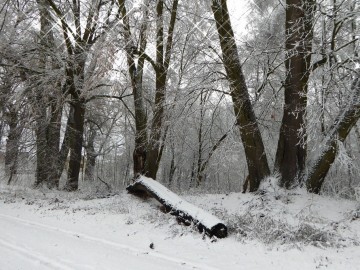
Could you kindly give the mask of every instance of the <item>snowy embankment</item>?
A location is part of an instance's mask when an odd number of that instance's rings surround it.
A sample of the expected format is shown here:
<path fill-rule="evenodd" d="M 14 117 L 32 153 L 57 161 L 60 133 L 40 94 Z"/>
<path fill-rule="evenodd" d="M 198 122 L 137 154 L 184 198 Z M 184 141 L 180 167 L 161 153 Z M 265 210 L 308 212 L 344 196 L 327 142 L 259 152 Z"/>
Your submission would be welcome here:
<path fill-rule="evenodd" d="M 302 269 L 359 269 L 360 261 L 360 204 L 354 201 L 340 200 L 308 194 L 301 190 L 286 192 L 277 189 L 270 183 L 264 183 L 263 188 L 267 192 L 258 195 L 237 193 L 212 195 L 181 196 L 191 203 L 217 216 L 226 222 L 229 227 L 229 237 L 216 241 L 200 234 L 191 226 L 187 227 L 178 224 L 172 216 L 159 211 L 159 203 L 152 199 L 145 201 L 123 192 L 102 198 L 95 194 L 88 194 L 80 192 L 70 193 L 55 191 L 27 190 L 1 187 L 0 196 L 0 269 L 27 269 L 108 269 L 247 269 Z"/>

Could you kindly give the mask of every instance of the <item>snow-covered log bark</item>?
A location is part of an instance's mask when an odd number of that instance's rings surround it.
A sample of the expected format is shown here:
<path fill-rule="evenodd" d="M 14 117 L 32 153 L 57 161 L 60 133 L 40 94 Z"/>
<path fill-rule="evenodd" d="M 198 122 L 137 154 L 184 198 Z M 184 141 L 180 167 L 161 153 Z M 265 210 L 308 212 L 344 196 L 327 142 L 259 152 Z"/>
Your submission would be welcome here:
<path fill-rule="evenodd" d="M 177 195 L 153 179 L 142 176 L 140 176 L 136 182 L 126 188 L 131 194 L 146 194 L 153 197 L 161 203 L 170 214 L 174 215 L 184 222 L 193 222 L 201 232 L 205 231 L 210 237 L 215 236 L 219 238 L 223 238 L 227 236 L 227 228 L 223 221 L 203 210 L 182 199 Z"/>

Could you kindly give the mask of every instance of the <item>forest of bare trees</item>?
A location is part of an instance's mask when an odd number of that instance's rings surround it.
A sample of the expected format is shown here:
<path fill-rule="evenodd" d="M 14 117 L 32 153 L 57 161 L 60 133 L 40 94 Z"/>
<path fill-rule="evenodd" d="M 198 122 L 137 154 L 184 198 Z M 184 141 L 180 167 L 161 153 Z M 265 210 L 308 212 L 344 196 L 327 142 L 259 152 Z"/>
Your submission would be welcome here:
<path fill-rule="evenodd" d="M 171 0 L 0 0 L 0 133 L 1 181 L 7 184 L 62 189 L 69 191 L 104 186 L 109 189 L 123 188 L 139 175 L 146 175 L 176 190 L 198 189 L 205 192 L 257 191 L 262 180 L 269 176 L 277 176 L 281 187 L 288 189 L 303 185 L 311 193 L 324 193 L 353 198 L 360 183 L 360 41 L 360 3 L 356 0 L 263 0 L 241 1 L 211 0 L 189 1 Z M 245 11 L 248 15 L 246 25 L 239 26 L 237 22 Z"/>

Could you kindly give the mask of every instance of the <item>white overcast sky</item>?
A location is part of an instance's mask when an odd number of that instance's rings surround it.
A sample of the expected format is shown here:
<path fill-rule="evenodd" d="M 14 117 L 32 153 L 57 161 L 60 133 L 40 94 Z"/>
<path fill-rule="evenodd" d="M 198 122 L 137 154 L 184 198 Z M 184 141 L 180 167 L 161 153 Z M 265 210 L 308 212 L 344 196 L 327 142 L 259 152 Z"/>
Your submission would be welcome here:
<path fill-rule="evenodd" d="M 251 0 L 228 0 L 228 8 L 230 15 L 231 22 L 235 33 L 238 39 L 241 34 L 244 34 L 246 31 L 246 25 L 248 24 L 250 17 L 250 13 L 251 9 L 249 4 Z"/>

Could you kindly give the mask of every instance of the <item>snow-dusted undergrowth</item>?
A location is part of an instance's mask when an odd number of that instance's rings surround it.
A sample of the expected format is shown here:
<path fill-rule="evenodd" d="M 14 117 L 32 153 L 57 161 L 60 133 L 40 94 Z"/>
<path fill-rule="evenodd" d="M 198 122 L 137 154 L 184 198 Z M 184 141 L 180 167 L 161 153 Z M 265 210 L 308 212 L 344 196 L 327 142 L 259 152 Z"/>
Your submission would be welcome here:
<path fill-rule="evenodd" d="M 211 194 L 189 195 L 183 197 L 188 200 L 215 215 L 226 222 L 229 228 L 229 238 L 242 242 L 259 241 L 270 247 L 284 246 L 288 248 L 312 245 L 323 248 L 330 247 L 360 246 L 360 205 L 357 201 L 342 200 L 310 194 L 300 188 L 288 191 L 278 188 L 276 177 L 270 177 L 263 182 L 257 194 L 244 194 L 236 193 L 209 195 Z M 160 205 L 153 199 L 143 200 L 130 195 L 123 191 L 115 193 L 110 193 L 105 190 L 93 192 L 89 191 L 70 193 L 59 191 L 51 191 L 44 189 L 33 190 L 28 188 L 1 186 L 0 198 L 5 204 L 18 203 L 34 206 L 39 211 L 53 215 L 63 215 L 80 213 L 88 215 L 106 214 L 119 215 L 128 226 L 136 223 L 164 230 L 170 237 L 179 237 L 184 235 L 199 234 L 195 228 L 183 226 L 177 223 L 174 217 L 159 211 Z"/>
<path fill-rule="evenodd" d="M 268 245 L 272 246 L 285 245 L 290 248 L 295 247 L 300 248 L 305 245 L 312 245 L 323 248 L 328 247 L 337 247 L 356 246 L 360 245 L 360 239 L 358 233 L 360 220 L 358 220 L 359 204 L 351 201 L 341 200 L 309 194 L 303 189 L 299 188 L 288 191 L 281 188 L 277 185 L 277 179 L 274 177 L 270 177 L 261 184 L 258 195 L 250 195 L 246 198 L 242 199 L 237 196 L 238 201 L 241 205 L 235 213 L 227 212 L 223 211 L 225 220 L 227 220 L 230 227 L 230 233 L 233 232 L 236 238 L 241 241 L 248 240 L 259 240 Z"/>

